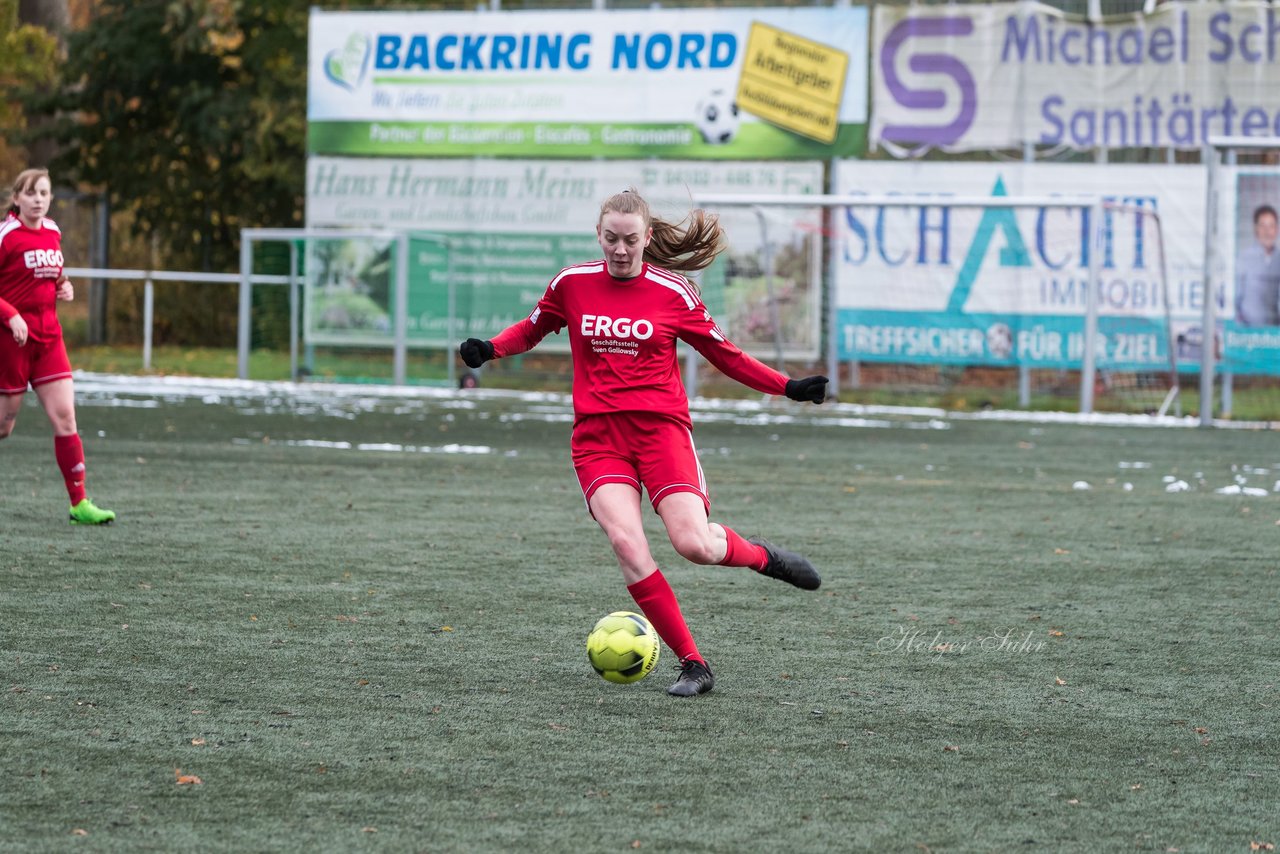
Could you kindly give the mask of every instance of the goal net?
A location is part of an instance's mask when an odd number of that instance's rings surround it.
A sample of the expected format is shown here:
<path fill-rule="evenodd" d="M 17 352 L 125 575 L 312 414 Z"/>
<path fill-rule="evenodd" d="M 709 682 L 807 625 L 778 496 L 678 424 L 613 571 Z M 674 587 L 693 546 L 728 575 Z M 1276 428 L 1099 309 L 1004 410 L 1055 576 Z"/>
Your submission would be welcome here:
<path fill-rule="evenodd" d="M 249 354 L 263 355 L 263 329 L 277 314 L 290 354 L 289 377 L 337 381 L 440 385 L 474 385 L 478 378 L 464 369 L 457 357 L 458 342 L 470 337 L 491 338 L 529 313 L 544 293 L 549 276 L 559 269 L 599 254 L 599 246 L 589 234 L 551 234 L 315 229 L 246 229 L 242 231 L 240 376 L 249 377 Z M 503 360 L 485 380 L 488 385 L 567 391 L 571 374 L 567 339 L 553 335 L 534 355 Z M 725 280 L 734 261 L 719 260 L 696 276 L 704 304 L 719 317 L 730 309 Z M 282 288 L 251 287 L 249 275 L 260 273 L 268 260 L 290 272 Z M 737 259 L 736 280 L 751 285 L 751 265 L 746 255 Z M 752 315 L 750 298 L 733 300 L 737 310 Z M 797 310 L 787 310 L 787 329 L 797 325 Z M 780 293 L 790 300 L 794 274 Z M 816 352 L 816 334 L 807 338 Z"/>
<path fill-rule="evenodd" d="M 765 208 L 800 232 L 820 231 L 827 241 L 830 284 L 825 341 L 829 368 L 839 379 L 842 399 L 873 403 L 935 405 L 958 409 L 1023 408 L 1167 413 L 1180 410 L 1180 359 L 1194 370 L 1192 317 L 1179 319 L 1171 299 L 1164 231 L 1156 206 L 1091 196 L 1005 196 L 855 194 L 793 197 L 706 196 L 698 200 L 713 210 L 750 205 Z"/>

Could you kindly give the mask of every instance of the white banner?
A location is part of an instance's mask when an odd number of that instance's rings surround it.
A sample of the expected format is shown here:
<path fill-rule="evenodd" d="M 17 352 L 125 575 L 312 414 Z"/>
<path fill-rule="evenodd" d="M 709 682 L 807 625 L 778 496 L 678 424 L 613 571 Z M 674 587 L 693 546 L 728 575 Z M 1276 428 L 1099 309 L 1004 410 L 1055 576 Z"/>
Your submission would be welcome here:
<path fill-rule="evenodd" d="M 310 157 L 307 166 L 306 217 L 307 227 L 384 228 L 401 230 L 556 233 L 593 233 L 603 199 L 630 186 L 638 188 L 658 215 L 676 222 L 688 214 L 695 193 L 763 193 L 814 194 L 823 192 L 823 164 L 816 162 L 741 162 L 502 160 L 460 160 Z M 736 241 L 753 242 L 751 235 L 758 232 L 752 213 L 726 210 L 722 217 Z"/>
<path fill-rule="evenodd" d="M 1221 267 L 1232 286 L 1224 311 L 1219 314 L 1219 356 L 1226 373 L 1280 375 L 1280 168 L 1273 166 L 1222 166 L 1219 171 L 1220 184 L 1215 195 L 1219 202 L 1218 231 L 1225 239 L 1219 243 L 1214 265 Z"/>
<path fill-rule="evenodd" d="M 1209 136 L 1280 136 L 1280 15 L 1267 3 L 1189 3 L 1174 1 L 1160 4 L 1156 11 L 1092 24 L 1036 2 L 924 7 L 876 5 L 872 63 L 873 112 L 869 132 L 870 147 L 926 146 L 955 151 L 1015 147 L 1028 143 L 1079 148 L 1155 147 L 1200 148 Z"/>
<path fill-rule="evenodd" d="M 991 163 L 881 163 L 838 161 L 834 193 L 937 195 L 937 203 L 851 206 L 839 210 L 835 224 L 835 270 L 838 353 L 841 359 L 1078 368 L 1084 348 L 1083 319 L 1090 298 L 1091 264 L 1097 266 L 1098 367 L 1119 370 L 1167 370 L 1171 352 L 1183 363 L 1197 360 L 1202 339 L 1205 170 L 1199 166 Z M 946 197 L 1072 197 L 1072 203 L 1011 207 L 984 207 L 947 203 Z M 1077 200 L 1098 197 L 1127 207 L 1097 212 Z M 1163 266 L 1155 218 L 1133 212 L 1134 207 L 1158 213 L 1166 257 Z M 1227 282 L 1217 277 L 1213 291 L 1220 307 L 1228 296 Z M 1092 216 L 1102 216 L 1100 244 L 1091 246 Z M 1169 300 L 1173 337 L 1166 330 L 1165 299 Z"/>
<path fill-rule="evenodd" d="M 859 155 L 865 147 L 867 10 L 860 7 L 692 9 L 526 12 L 312 12 L 310 17 L 308 93 L 308 150 L 317 154 L 617 158 L 656 156 L 687 159 L 806 159 Z"/>
<path fill-rule="evenodd" d="M 846 208 L 836 222 L 836 279 L 838 307 L 916 311 L 1013 312 L 1024 314 L 1083 314 L 1087 292 L 1083 286 L 1089 267 L 1082 210 L 1077 207 L 1002 209 L 947 206 L 944 199 L 934 206 Z M 833 192 L 840 194 L 937 194 L 969 197 L 1030 196 L 1096 196 L 1118 203 L 1144 207 L 1159 213 L 1167 259 L 1167 288 L 1174 316 L 1198 318 L 1202 312 L 1206 171 L 1198 165 L 1121 165 L 1017 163 L 890 163 L 842 160 L 837 163 Z M 1113 315 L 1148 315 L 1163 303 L 1159 254 L 1152 225 L 1117 215 L 1108 221 L 1098 261 L 1103 280 L 1101 312 Z"/>

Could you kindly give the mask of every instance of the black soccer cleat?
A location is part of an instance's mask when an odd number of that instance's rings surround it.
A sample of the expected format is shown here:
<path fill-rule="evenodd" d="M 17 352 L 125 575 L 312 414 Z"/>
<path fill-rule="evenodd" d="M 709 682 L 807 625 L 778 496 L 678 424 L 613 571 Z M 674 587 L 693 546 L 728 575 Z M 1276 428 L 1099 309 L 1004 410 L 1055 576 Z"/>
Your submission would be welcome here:
<path fill-rule="evenodd" d="M 708 664 L 704 662 L 691 659 L 682 659 L 679 666 L 681 671 L 677 681 L 668 688 L 668 693 L 673 696 L 690 697 L 709 692 L 714 686 L 714 677 Z"/>
<path fill-rule="evenodd" d="M 808 559 L 799 554 L 776 546 L 763 538 L 753 537 L 748 538 L 748 542 L 763 547 L 768 553 L 768 563 L 761 573 L 770 577 L 784 581 L 804 590 L 817 590 L 822 582 L 817 571 Z"/>

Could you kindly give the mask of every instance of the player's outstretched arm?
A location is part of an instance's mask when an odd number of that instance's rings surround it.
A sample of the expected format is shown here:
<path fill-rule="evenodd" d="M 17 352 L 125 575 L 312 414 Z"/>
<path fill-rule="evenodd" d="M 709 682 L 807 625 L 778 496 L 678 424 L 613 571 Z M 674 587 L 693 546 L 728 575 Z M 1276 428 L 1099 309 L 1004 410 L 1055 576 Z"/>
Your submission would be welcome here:
<path fill-rule="evenodd" d="M 678 334 L 680 338 L 690 344 L 722 373 L 750 388 L 772 395 L 784 395 L 792 400 L 820 404 L 825 401 L 828 378 L 824 376 L 812 376 L 799 379 L 791 379 L 743 351 L 729 340 L 711 317 L 700 300 L 688 312 L 681 315 L 685 322 Z"/>
<path fill-rule="evenodd" d="M 470 368 L 479 368 L 486 362 L 494 359 L 494 347 L 491 341 L 477 338 L 469 338 L 459 346 L 459 353 L 464 363 Z"/>
<path fill-rule="evenodd" d="M 829 379 L 825 376 L 817 375 L 799 379 L 791 379 L 786 382 L 785 394 L 789 399 L 800 402 L 811 402 L 815 404 L 822 404 L 826 398 L 826 390 Z"/>

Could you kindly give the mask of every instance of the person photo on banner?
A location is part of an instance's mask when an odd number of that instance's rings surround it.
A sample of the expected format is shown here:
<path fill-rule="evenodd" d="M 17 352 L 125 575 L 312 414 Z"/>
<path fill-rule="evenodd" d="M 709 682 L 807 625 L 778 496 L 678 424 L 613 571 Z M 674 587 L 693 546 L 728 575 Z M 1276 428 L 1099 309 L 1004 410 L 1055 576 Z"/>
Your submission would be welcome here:
<path fill-rule="evenodd" d="M 1236 269 L 1235 320 L 1245 326 L 1280 326 L 1280 253 L 1275 250 L 1279 230 L 1277 210 L 1271 204 L 1261 204 L 1254 209 L 1252 219 L 1255 240 L 1242 247 L 1237 258 Z"/>

